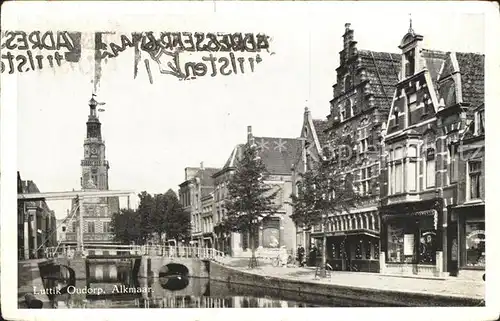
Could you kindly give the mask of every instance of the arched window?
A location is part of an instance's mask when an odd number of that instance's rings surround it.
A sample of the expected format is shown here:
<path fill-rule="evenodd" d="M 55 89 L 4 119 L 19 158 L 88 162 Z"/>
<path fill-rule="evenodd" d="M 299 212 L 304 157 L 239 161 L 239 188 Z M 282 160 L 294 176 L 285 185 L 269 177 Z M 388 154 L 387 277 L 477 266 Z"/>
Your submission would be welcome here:
<path fill-rule="evenodd" d="M 351 88 L 352 84 L 352 80 L 350 75 L 348 74 L 347 74 L 344 81 L 344 90 L 346 91 Z"/>
<path fill-rule="evenodd" d="M 413 50 L 411 50 L 404 54 L 405 60 L 405 77 L 407 77 L 412 76 L 415 72 L 415 51 Z"/>

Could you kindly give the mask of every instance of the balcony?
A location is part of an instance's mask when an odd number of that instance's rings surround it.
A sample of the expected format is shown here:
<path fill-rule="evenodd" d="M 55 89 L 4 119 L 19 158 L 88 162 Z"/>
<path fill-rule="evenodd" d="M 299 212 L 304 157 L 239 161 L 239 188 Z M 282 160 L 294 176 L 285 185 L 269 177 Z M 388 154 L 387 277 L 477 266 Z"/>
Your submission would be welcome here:
<path fill-rule="evenodd" d="M 383 198 L 381 202 L 385 205 L 388 205 L 402 203 L 411 202 L 415 202 L 432 199 L 436 197 L 436 191 L 433 189 L 417 192 L 408 192 L 400 193 L 389 195 Z"/>
<path fill-rule="evenodd" d="M 84 242 L 87 241 L 109 241 L 113 240 L 113 234 L 111 233 L 84 233 Z M 68 232 L 65 236 L 65 240 L 68 241 L 76 241 L 77 239 L 77 233 L 72 232 Z"/>
<path fill-rule="evenodd" d="M 83 159 L 85 160 L 81 160 L 81 166 L 109 166 L 109 164 L 107 160 L 102 161 L 98 159 Z"/>

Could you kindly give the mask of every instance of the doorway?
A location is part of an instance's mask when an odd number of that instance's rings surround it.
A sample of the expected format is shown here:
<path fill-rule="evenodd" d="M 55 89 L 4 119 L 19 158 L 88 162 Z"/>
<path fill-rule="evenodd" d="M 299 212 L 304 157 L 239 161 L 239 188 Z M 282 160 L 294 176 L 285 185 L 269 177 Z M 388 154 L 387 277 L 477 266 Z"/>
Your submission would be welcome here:
<path fill-rule="evenodd" d="M 342 240 L 340 248 L 341 249 L 342 265 L 342 271 L 350 271 L 351 269 L 351 244 L 348 238 L 346 237 Z"/>
<path fill-rule="evenodd" d="M 449 223 L 447 232 L 448 234 L 448 239 L 449 249 L 447 257 L 448 265 L 448 271 L 451 276 L 458 276 L 458 264 L 459 250 L 458 229 L 458 225 L 456 221 Z"/>

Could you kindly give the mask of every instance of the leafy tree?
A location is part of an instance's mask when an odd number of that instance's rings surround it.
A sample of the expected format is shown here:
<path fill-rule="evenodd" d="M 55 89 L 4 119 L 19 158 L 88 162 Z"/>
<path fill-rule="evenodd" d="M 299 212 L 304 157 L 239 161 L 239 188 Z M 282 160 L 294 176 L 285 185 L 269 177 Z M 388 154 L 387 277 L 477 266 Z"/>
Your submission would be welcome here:
<path fill-rule="evenodd" d="M 112 217 L 111 224 L 112 229 L 114 232 L 114 236 L 115 240 L 125 244 L 129 244 L 133 242 L 137 244 L 141 244 L 142 242 L 141 232 L 139 227 L 139 223 L 140 219 L 137 213 L 137 211 L 128 209 L 123 209 L 118 213 L 114 213 Z"/>
<path fill-rule="evenodd" d="M 140 202 L 137 210 L 123 210 L 118 214 L 114 214 L 112 220 L 111 224 L 113 228 L 116 240 L 126 244 L 128 244 L 133 241 L 137 244 L 144 244 L 154 236 L 161 237 L 164 233 L 168 239 L 185 240 L 189 238 L 190 228 L 190 214 L 184 211 L 174 191 L 171 189 L 164 194 L 157 194 L 153 196 L 144 191 L 139 194 Z"/>
<path fill-rule="evenodd" d="M 141 234 L 141 245 L 151 238 L 153 231 L 154 223 L 152 219 L 153 217 L 153 213 L 155 206 L 153 197 L 145 191 L 142 191 L 139 195 L 140 202 L 137 211 L 139 218 L 139 227 Z"/>
<path fill-rule="evenodd" d="M 191 221 L 190 214 L 184 210 L 176 194 L 173 190 L 169 189 L 163 196 L 163 203 L 166 208 L 166 219 L 162 225 L 163 231 L 165 232 L 168 239 L 174 239 L 178 241 L 187 241 L 190 237 L 191 225 Z"/>
<path fill-rule="evenodd" d="M 273 187 L 266 184 L 265 181 L 268 176 L 267 171 L 263 162 L 258 156 L 257 148 L 254 146 L 246 145 L 244 149 L 242 157 L 237 164 L 235 171 L 228 184 L 228 191 L 229 197 L 224 206 L 227 214 L 220 226 L 227 231 L 236 232 L 249 232 L 252 255 L 249 266 L 252 268 L 256 265 L 255 249 L 255 237 L 262 220 L 263 219 L 276 213 L 275 197 L 279 191 L 272 191 Z"/>
<path fill-rule="evenodd" d="M 316 225 L 320 225 L 324 231 L 329 216 L 349 211 L 358 204 L 361 199 L 353 183 L 353 175 L 344 173 L 346 164 L 353 160 L 350 147 L 354 145 L 349 137 L 343 137 L 337 139 L 330 144 L 336 148 L 328 148 L 323 151 L 321 160 L 314 164 L 304 173 L 300 173 L 297 185 L 297 193 L 291 195 L 291 204 L 293 208 L 291 217 L 296 225 L 309 229 Z M 323 233 L 322 242 L 322 258 L 321 271 L 324 271 L 326 264 L 326 233 Z"/>

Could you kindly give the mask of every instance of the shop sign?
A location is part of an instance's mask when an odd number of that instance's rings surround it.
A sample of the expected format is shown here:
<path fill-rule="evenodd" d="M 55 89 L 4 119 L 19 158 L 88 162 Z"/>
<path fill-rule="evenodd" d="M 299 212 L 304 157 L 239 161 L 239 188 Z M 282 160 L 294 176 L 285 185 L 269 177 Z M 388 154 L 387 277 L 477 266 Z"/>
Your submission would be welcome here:
<path fill-rule="evenodd" d="M 403 242 L 404 248 L 404 255 L 413 255 L 414 249 L 414 235 L 412 234 L 405 234 L 404 237 L 404 244 Z"/>
<path fill-rule="evenodd" d="M 485 231 L 483 230 L 477 230 L 470 232 L 467 236 L 467 240 L 469 241 L 477 244 L 483 241 L 484 241 Z M 484 236 L 482 237 L 484 238 L 477 237 L 480 235 Z"/>

